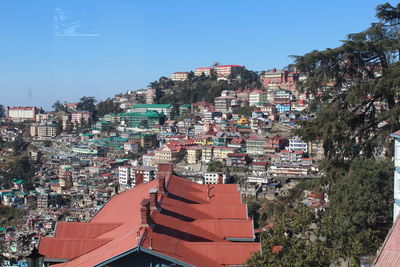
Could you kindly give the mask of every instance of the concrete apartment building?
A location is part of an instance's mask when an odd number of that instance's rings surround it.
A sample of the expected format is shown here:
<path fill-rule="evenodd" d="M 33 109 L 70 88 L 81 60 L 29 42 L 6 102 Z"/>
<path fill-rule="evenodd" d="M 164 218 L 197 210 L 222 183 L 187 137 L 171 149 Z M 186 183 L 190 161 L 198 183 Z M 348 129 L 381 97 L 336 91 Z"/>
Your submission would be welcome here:
<path fill-rule="evenodd" d="M 176 73 L 172 73 L 172 75 L 171 80 L 176 81 L 183 81 L 187 80 L 189 72 L 174 72 Z"/>
<path fill-rule="evenodd" d="M 202 151 L 201 147 L 196 146 L 192 146 L 187 148 L 187 158 L 186 160 L 188 164 L 194 164 L 198 163 L 201 158 Z"/>
<path fill-rule="evenodd" d="M 211 74 L 211 72 L 212 68 L 208 67 L 199 67 L 195 69 L 194 74 L 196 76 L 201 76 L 203 74 L 206 76 L 210 76 Z"/>
<path fill-rule="evenodd" d="M 215 67 L 215 70 L 218 78 L 227 78 L 231 75 L 235 75 L 239 73 L 240 71 L 244 69 L 244 66 L 238 65 L 221 65 Z"/>
<path fill-rule="evenodd" d="M 307 143 L 302 140 L 297 138 L 292 138 L 294 139 L 289 139 L 289 143 L 288 150 L 293 151 L 301 151 L 305 153 L 309 152 L 308 151 L 308 147 Z"/>
<path fill-rule="evenodd" d="M 155 179 L 156 172 L 156 168 L 151 166 L 143 166 L 139 168 L 138 168 L 134 171 L 135 173 L 135 178 L 133 186 L 134 185 L 138 185 L 142 183 L 147 183 Z"/>
<path fill-rule="evenodd" d="M 71 115 L 71 122 L 74 124 L 79 124 L 83 122 L 88 122 L 91 118 L 91 113 L 86 111 L 82 111 L 80 112 L 73 112 Z"/>
<path fill-rule="evenodd" d="M 39 110 L 35 107 L 7 107 L 6 112 L 6 116 L 7 120 L 10 120 L 14 122 L 32 121 L 36 121 L 36 116 L 39 112 Z"/>
<path fill-rule="evenodd" d="M 157 163 L 174 163 L 179 161 L 182 160 L 185 155 L 185 151 L 179 146 L 175 146 L 170 144 L 165 144 L 162 148 L 154 150 L 154 154 L 155 154 L 154 158 L 154 162 Z"/>
<path fill-rule="evenodd" d="M 249 95 L 249 106 L 261 106 L 264 104 L 268 103 L 268 92 L 260 90 L 253 90 Z"/>
<path fill-rule="evenodd" d="M 266 146 L 267 142 L 267 138 L 263 136 L 259 136 L 253 135 L 254 136 L 250 136 L 246 141 L 246 153 L 252 155 L 263 155 L 264 153 L 264 147 Z"/>
<path fill-rule="evenodd" d="M 226 179 L 226 175 L 224 174 L 219 173 L 215 172 L 206 172 L 208 173 L 204 173 L 204 184 L 224 184 Z"/>
<path fill-rule="evenodd" d="M 130 187 L 132 185 L 132 181 L 133 175 L 132 166 L 126 165 L 122 166 L 119 166 L 118 169 L 118 173 L 119 183 L 121 187 L 126 188 Z"/>
<path fill-rule="evenodd" d="M 224 113 L 229 112 L 231 109 L 231 103 L 234 98 L 235 97 L 227 96 L 219 96 L 221 97 L 216 97 L 214 101 L 215 103 L 215 110 Z"/>
<path fill-rule="evenodd" d="M 30 128 L 30 135 L 34 138 L 38 138 L 36 139 L 42 140 L 54 137 L 57 135 L 57 129 L 56 125 L 50 124 L 52 125 L 31 125 Z"/>

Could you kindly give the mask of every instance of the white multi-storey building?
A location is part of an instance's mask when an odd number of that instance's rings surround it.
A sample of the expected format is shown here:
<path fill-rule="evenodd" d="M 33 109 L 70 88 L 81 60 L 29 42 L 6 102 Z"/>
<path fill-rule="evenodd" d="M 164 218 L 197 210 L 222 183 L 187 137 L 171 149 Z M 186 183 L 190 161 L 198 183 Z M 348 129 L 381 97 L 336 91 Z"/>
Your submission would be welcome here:
<path fill-rule="evenodd" d="M 225 179 L 226 179 L 226 175 L 225 174 L 221 174 L 213 172 L 207 172 L 209 173 L 204 173 L 204 184 L 220 184 L 224 183 Z"/>
<path fill-rule="evenodd" d="M 268 101 L 268 92 L 259 90 L 253 90 L 249 95 L 249 106 L 262 106 L 262 105 L 267 103 Z"/>
<path fill-rule="evenodd" d="M 287 149 L 287 150 L 294 151 L 303 151 L 305 153 L 309 152 L 308 151 L 308 147 L 307 143 L 300 139 L 296 138 L 294 139 L 289 139 L 289 145 Z"/>
<path fill-rule="evenodd" d="M 29 120 L 34 121 L 36 120 L 36 114 L 38 113 L 38 109 L 35 107 L 7 107 L 6 114 L 7 119 L 16 122 L 20 122 Z"/>
<path fill-rule="evenodd" d="M 172 74 L 171 80 L 176 81 L 184 81 L 188 78 L 189 72 L 176 72 Z"/>
<path fill-rule="evenodd" d="M 130 187 L 132 183 L 131 178 L 132 178 L 131 173 L 132 173 L 131 171 L 132 167 L 127 165 L 123 165 L 125 166 L 119 166 L 118 170 L 119 182 L 120 185 L 126 187 Z"/>
<path fill-rule="evenodd" d="M 400 131 L 396 131 L 390 135 L 391 137 L 395 138 L 394 159 L 394 167 L 395 165 L 394 172 L 394 194 L 393 215 L 393 221 L 395 221 L 400 211 Z"/>

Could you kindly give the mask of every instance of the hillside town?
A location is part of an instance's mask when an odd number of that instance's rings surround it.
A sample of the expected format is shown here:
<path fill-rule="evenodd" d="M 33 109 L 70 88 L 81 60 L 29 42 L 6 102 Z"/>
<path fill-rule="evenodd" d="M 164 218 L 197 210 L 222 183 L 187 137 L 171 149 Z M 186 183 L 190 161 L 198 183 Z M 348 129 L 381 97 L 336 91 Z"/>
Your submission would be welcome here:
<path fill-rule="evenodd" d="M 15 177 L 3 184 L 0 193 L 2 206 L 23 209 L 19 224 L 1 226 L 3 257 L 12 260 L 20 260 L 37 245 L 40 238 L 54 235 L 57 221 L 76 222 L 88 222 L 112 197 L 141 184 L 150 183 L 159 176 L 159 167 L 168 164 L 173 165 L 173 173 L 202 185 L 236 184 L 243 200 L 247 198 L 272 200 L 289 194 L 290 189 L 303 179 L 315 179 L 319 177 L 318 162 L 325 156 L 321 141 L 305 142 L 292 134 L 291 130 L 299 127 L 299 122 L 308 118 L 300 112 L 306 108 L 312 95 L 301 94 L 295 87 L 300 77 L 298 72 L 272 69 L 261 75 L 262 86 L 258 88 L 240 88 L 236 91 L 223 90 L 213 103 L 199 102 L 178 105 L 177 112 L 173 113 L 176 103 L 155 104 L 156 97 L 153 88 L 120 94 L 109 100 L 119 107 L 120 113 L 109 113 L 97 118 L 92 112 L 80 109 L 78 103 L 65 103 L 59 111 L 45 111 L 38 107 L 7 107 L 2 121 L 1 132 L 1 142 L 23 142 L 27 144 L 26 152 L 32 164 L 32 180 L 29 185 L 20 177 Z M 212 68 L 195 68 L 194 76 L 209 76 L 214 72 L 219 80 L 227 81 L 238 79 L 238 71 L 245 67 L 237 65 L 225 65 Z M 1 149 L 2 167 L 18 153 L 13 147 Z M 171 80 L 178 84 L 188 78 L 189 72 L 172 73 Z M 328 204 L 322 195 L 309 202 L 312 207 L 322 207 Z M 247 113 L 240 113 L 241 109 L 246 109 Z"/>
<path fill-rule="evenodd" d="M 261 21 L 257 13 L 268 9 L 260 0 L 256 12 L 246 12 L 251 5 L 238 3 L 208 10 L 196 2 L 178 7 L 176 3 L 168 2 L 168 8 L 146 2 L 115 1 L 113 6 L 103 1 L 94 6 L 83 0 L 82 8 L 74 10 L 74 3 L 68 9 L 53 7 L 53 56 L 61 60 L 54 63 L 52 82 L 46 84 L 43 79 L 48 77 L 49 55 L 38 53 L 47 43 L 28 51 L 18 50 L 22 62 L 34 63 L 27 72 L 25 63 L 16 71 L 11 63 L 3 70 L 6 83 L 0 83 L 0 267 L 54 267 L 180 266 L 180 267 L 400 267 L 400 4 L 383 3 L 375 7 L 377 20 L 358 33 L 348 33 L 337 47 L 317 50 L 320 45 L 315 37 L 316 48 L 312 50 L 308 45 L 302 51 L 300 38 L 281 30 L 288 29 L 284 21 L 295 21 L 301 27 L 303 18 L 299 20 L 302 8 L 310 11 L 310 18 L 304 18 L 324 33 L 318 33 L 318 41 L 326 36 L 326 26 L 318 25 L 312 15 L 322 7 L 305 3 L 297 10 L 278 11 L 276 3 L 268 3 L 268 8 L 279 14 L 281 23 Z M 273 55 L 290 49 L 304 55 L 291 55 L 291 62 L 278 61 Z M 251 14 L 252 20 L 242 19 L 226 27 L 227 23 L 215 26 L 236 14 Z M 352 21 L 360 20 L 361 8 L 370 8 L 370 2 L 352 7 L 358 11 L 351 15 Z M 4 62 L 10 63 L 17 47 L 7 47 Z M 29 84 L 26 97 L 17 89 Z M 223 59 L 235 64 L 225 65 L 213 60 Z M 267 35 L 260 34 L 261 26 L 270 31 Z M 205 18 L 199 23 L 195 17 L 198 13 Z M 17 7 L 11 3 L 3 5 L 11 10 Z M 110 19 L 98 15 L 110 12 Z M 343 22 L 347 11 L 341 9 Z M 84 17 L 95 10 L 96 16 Z"/>

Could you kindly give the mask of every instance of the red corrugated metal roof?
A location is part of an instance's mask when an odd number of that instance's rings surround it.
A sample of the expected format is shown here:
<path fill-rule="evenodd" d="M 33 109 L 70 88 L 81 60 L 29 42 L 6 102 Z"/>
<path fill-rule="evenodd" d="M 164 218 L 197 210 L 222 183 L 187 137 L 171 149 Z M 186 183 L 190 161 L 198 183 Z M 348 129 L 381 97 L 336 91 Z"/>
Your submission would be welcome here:
<path fill-rule="evenodd" d="M 76 238 L 77 239 L 89 239 L 94 238 L 117 227 L 122 224 L 118 223 L 94 223 L 72 222 L 58 222 L 55 234 L 55 237 L 59 238 L 70 239 Z"/>
<path fill-rule="evenodd" d="M 127 251 L 140 245 L 156 252 L 196 266 L 224 266 L 228 264 L 240 265 L 249 257 L 251 252 L 260 251 L 259 243 L 249 242 L 231 242 L 225 238 L 253 238 L 254 234 L 252 220 L 247 217 L 246 205 L 241 203 L 241 198 L 236 185 L 223 184 L 219 185 L 202 185 L 177 176 L 170 176 L 165 180 L 168 194 L 160 196 L 160 211 L 152 211 L 152 227 L 140 228 L 141 217 L 140 213 L 141 201 L 149 196 L 149 189 L 157 188 L 158 180 L 139 185 L 132 189 L 115 196 L 103 207 L 89 223 L 85 224 L 75 223 L 71 226 L 67 226 L 68 223 L 61 223 L 55 238 L 46 238 L 39 248 L 40 252 L 51 258 L 70 257 L 77 257 L 61 266 L 93 266 Z M 59 236 L 68 236 L 77 244 L 73 250 L 59 253 L 55 250 L 48 250 L 53 244 L 64 244 L 59 249 L 63 249 L 69 242 Z M 91 245 L 80 245 L 80 242 L 87 242 Z M 165 166 L 165 171 L 169 172 L 171 168 Z M 201 246 L 195 246 L 190 243 L 201 244 Z M 82 240 L 82 236 L 91 238 Z M 77 233 L 71 233 L 74 228 Z M 84 233 L 81 237 L 79 232 Z M 160 166 L 162 170 L 164 166 Z"/>
<path fill-rule="evenodd" d="M 384 243 L 374 262 L 374 267 L 396 267 L 400 266 L 400 216 L 398 216 L 395 221 L 391 229 L 388 234 Z"/>
<path fill-rule="evenodd" d="M 67 259 L 73 259 L 79 256 L 87 253 L 93 250 L 102 246 L 111 241 L 111 239 L 66 239 L 54 238 L 42 237 L 40 240 L 40 253 L 46 256 L 46 258 Z"/>
<path fill-rule="evenodd" d="M 231 67 L 244 67 L 240 65 L 219 65 L 221 66 L 217 66 L 214 68 L 218 68 Z"/>
<path fill-rule="evenodd" d="M 244 263 L 249 256 L 251 252 L 255 252 L 260 250 L 260 243 L 240 243 L 240 246 L 235 243 L 213 243 L 209 244 L 195 243 L 191 243 L 187 242 L 182 244 L 183 246 L 188 248 L 193 251 L 205 256 L 221 265 L 227 266 L 228 265 L 238 265 L 239 262 Z M 199 266 L 206 266 L 204 265 L 196 265 Z"/>

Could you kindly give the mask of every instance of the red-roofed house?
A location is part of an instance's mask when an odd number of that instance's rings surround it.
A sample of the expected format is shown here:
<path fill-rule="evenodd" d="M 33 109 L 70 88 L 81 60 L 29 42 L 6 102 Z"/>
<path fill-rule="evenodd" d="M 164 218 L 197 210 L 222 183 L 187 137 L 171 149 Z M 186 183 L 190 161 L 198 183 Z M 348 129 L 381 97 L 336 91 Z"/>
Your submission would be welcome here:
<path fill-rule="evenodd" d="M 246 205 L 242 203 L 240 194 L 235 184 L 202 185 L 174 175 L 168 174 L 148 183 L 138 185 L 134 188 L 114 196 L 105 205 L 88 223 L 58 223 L 55 236 L 51 238 L 42 238 L 39 245 L 39 252 L 44 255 L 46 262 L 60 263 L 54 266 L 180 266 L 243 266 L 247 258 L 254 252 L 260 251 L 260 244 L 254 241 L 254 233 L 253 222 L 247 215 Z"/>
<path fill-rule="evenodd" d="M 162 148 L 154 150 L 154 154 L 155 154 L 154 158 L 154 162 L 157 163 L 174 163 L 179 161 L 182 160 L 186 153 L 183 149 L 181 145 L 169 143 L 165 144 Z"/>

